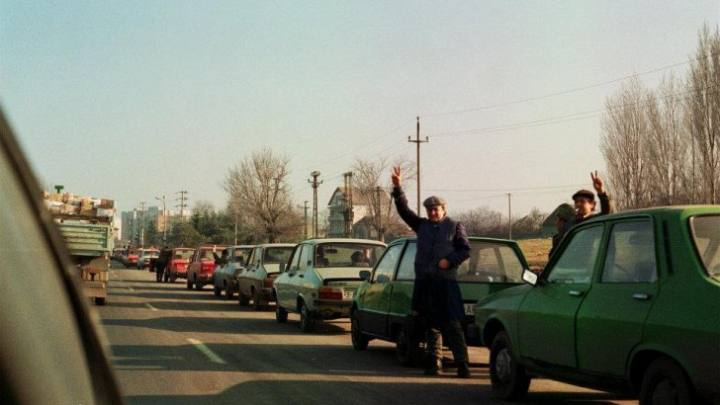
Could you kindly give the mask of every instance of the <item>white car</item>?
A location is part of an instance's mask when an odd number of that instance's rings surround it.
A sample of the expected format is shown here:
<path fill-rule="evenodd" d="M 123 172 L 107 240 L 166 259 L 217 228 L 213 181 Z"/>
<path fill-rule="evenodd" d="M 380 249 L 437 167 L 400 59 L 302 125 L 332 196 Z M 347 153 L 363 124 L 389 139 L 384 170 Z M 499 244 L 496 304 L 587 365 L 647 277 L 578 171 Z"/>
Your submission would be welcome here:
<path fill-rule="evenodd" d="M 280 268 L 281 274 L 273 283 L 274 293 L 277 300 L 276 311 L 276 320 L 280 323 L 287 322 L 288 312 L 299 313 L 302 332 L 311 332 L 316 320 L 328 320 L 349 317 L 349 311 L 355 291 L 362 282 L 360 272 L 369 271 L 386 248 L 386 244 L 378 241 L 361 239 L 311 239 L 298 244 L 293 251 L 286 269 Z"/>

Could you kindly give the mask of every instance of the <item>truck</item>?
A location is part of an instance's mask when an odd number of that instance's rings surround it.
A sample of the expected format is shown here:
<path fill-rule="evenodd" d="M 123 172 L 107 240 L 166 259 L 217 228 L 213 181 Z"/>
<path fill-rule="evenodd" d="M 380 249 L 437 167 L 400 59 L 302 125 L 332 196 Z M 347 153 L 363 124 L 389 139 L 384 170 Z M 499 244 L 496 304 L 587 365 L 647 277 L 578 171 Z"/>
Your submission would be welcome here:
<path fill-rule="evenodd" d="M 99 199 L 87 197 L 76 197 L 70 193 L 60 194 L 58 188 L 58 193 L 54 194 L 45 193 L 45 203 L 58 226 L 73 261 L 77 265 L 82 282 L 85 295 L 92 299 L 96 305 L 105 305 L 107 301 L 108 270 L 110 266 L 110 260 L 114 245 L 113 229 L 114 201 L 109 199 Z"/>

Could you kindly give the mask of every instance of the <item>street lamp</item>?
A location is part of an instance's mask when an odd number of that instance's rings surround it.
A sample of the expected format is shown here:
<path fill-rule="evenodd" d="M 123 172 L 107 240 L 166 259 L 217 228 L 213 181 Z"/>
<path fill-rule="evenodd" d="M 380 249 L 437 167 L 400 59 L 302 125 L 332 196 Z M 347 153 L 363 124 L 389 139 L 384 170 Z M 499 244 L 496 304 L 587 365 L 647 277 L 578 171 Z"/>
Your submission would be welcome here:
<path fill-rule="evenodd" d="M 162 198 L 156 197 L 154 198 L 157 200 L 162 202 L 163 208 L 163 245 L 165 245 L 167 240 L 166 238 L 167 222 L 166 208 L 165 201 L 165 197 L 163 194 Z"/>

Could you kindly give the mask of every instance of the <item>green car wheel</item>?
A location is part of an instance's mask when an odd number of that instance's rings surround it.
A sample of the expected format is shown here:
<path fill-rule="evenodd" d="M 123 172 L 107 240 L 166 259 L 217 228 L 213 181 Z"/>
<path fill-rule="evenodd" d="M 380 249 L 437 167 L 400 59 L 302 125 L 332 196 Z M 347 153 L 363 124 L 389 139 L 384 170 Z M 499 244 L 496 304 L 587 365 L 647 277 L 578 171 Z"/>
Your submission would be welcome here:
<path fill-rule="evenodd" d="M 495 398 L 511 401 L 521 399 L 527 394 L 531 379 L 525 372 L 524 368 L 519 364 L 515 360 L 512 356 L 511 343 L 506 331 L 501 331 L 495 337 L 492 344 L 490 355 L 490 362 L 489 366 L 492 386 L 492 393 Z"/>
<path fill-rule="evenodd" d="M 361 329 L 357 310 L 354 310 L 351 315 L 351 337 L 352 345 L 355 350 L 361 351 L 365 350 L 368 346 L 369 342 L 369 338 L 363 334 Z"/>

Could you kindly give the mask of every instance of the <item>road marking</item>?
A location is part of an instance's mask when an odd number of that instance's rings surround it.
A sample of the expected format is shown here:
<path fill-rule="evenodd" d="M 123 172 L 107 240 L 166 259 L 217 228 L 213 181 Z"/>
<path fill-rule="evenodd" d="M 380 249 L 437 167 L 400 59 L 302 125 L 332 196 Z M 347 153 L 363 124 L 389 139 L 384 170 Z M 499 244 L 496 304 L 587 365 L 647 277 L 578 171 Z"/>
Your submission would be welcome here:
<path fill-rule="evenodd" d="M 188 338 L 187 340 L 192 344 L 205 355 L 209 358 L 211 362 L 219 364 L 227 364 L 226 362 L 213 352 L 199 340 Z"/>
<path fill-rule="evenodd" d="M 152 306 L 152 305 L 148 303 L 144 304 L 149 308 L 154 311 L 158 311 L 158 309 Z"/>

